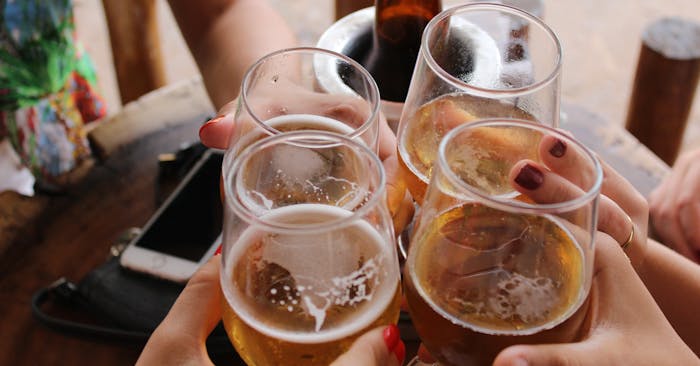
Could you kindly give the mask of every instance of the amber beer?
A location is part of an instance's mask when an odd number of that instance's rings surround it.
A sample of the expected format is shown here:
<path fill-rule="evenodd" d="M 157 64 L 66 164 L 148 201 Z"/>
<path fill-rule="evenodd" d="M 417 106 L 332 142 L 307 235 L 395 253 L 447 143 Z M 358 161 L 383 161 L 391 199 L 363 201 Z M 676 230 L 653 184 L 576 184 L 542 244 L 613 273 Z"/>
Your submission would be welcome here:
<path fill-rule="evenodd" d="M 434 356 L 444 365 L 490 365 L 501 350 L 514 344 L 543 344 L 576 341 L 586 314 L 583 252 L 570 230 L 546 215 L 510 214 L 475 203 L 468 203 L 446 211 L 413 236 L 413 246 L 405 270 L 405 292 L 414 324 L 421 338 Z"/>
<path fill-rule="evenodd" d="M 437 156 L 438 146 L 442 138 L 451 130 L 459 125 L 486 118 L 514 118 L 537 121 L 534 116 L 512 104 L 493 99 L 477 97 L 465 94 L 450 94 L 438 98 L 423 106 L 405 123 L 405 129 L 401 135 L 398 147 L 399 155 L 399 160 L 407 186 L 415 201 L 420 205 L 423 201 L 427 186 L 431 176 L 433 163 Z"/>
<path fill-rule="evenodd" d="M 372 46 L 365 49 L 352 50 L 347 54 L 362 64 L 371 74 L 377 82 L 382 99 L 395 102 L 404 102 L 409 86 L 420 47 L 422 33 L 429 21 L 442 10 L 441 0 L 376 0 L 375 5 L 375 21 L 372 38 Z M 362 50 L 366 54 L 359 54 Z"/>
<path fill-rule="evenodd" d="M 349 348 L 357 337 L 378 326 L 397 323 L 401 297 L 398 267 L 392 265 L 396 259 L 392 248 L 375 228 L 367 222 L 358 220 L 338 231 L 316 234 L 271 233 L 252 226 L 245 230 L 226 255 L 228 264 L 222 274 L 225 299 L 223 321 L 228 334 L 239 354 L 250 365 L 327 365 Z M 352 212 L 338 207 L 318 204 L 300 204 L 274 209 L 264 215 L 265 220 L 286 224 L 307 224 L 324 223 L 351 216 Z"/>

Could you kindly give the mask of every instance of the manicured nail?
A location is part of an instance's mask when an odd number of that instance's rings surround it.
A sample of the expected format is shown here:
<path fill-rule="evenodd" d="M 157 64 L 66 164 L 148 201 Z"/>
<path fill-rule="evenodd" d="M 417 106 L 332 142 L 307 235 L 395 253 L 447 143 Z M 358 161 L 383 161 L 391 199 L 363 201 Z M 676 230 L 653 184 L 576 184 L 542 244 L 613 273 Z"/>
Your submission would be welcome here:
<path fill-rule="evenodd" d="M 395 348 L 400 340 L 400 335 L 399 330 L 397 326 L 393 324 L 384 329 L 383 333 L 383 337 L 388 350 L 391 351 Z"/>
<path fill-rule="evenodd" d="M 556 143 L 550 148 L 549 153 L 553 156 L 558 158 L 562 157 L 565 153 L 567 148 L 565 143 L 558 139 L 557 139 Z"/>
<path fill-rule="evenodd" d="M 218 116 L 213 118 L 209 120 L 202 125 L 199 130 L 199 134 L 200 136 L 202 135 L 204 130 L 205 130 L 210 126 L 217 123 L 222 120 L 225 116 L 226 115 L 220 115 Z"/>
<path fill-rule="evenodd" d="M 398 361 L 398 365 L 403 365 L 405 359 L 406 351 L 405 345 L 402 340 L 399 339 L 398 343 L 395 347 L 393 351 L 393 353 Z"/>
<path fill-rule="evenodd" d="M 216 257 L 216 255 L 220 255 L 222 251 L 222 245 L 219 245 L 217 249 L 214 254 Z"/>
<path fill-rule="evenodd" d="M 534 190 L 538 188 L 543 182 L 543 173 L 537 168 L 529 164 L 524 165 L 518 174 L 515 178 L 515 182 L 521 186 L 529 190 Z"/>

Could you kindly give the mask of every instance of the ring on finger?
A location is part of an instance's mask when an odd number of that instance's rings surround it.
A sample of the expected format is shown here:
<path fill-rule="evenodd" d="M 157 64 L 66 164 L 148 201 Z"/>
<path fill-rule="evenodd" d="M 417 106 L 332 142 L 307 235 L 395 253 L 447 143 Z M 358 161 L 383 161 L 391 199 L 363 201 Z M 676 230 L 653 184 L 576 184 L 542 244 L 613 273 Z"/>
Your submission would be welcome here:
<path fill-rule="evenodd" d="M 627 221 L 629 221 L 631 228 L 630 233 L 627 239 L 624 243 L 621 244 L 621 248 L 624 250 L 628 248 L 631 244 L 634 238 L 635 228 L 635 227 L 634 223 L 629 215 L 626 215 Z"/>

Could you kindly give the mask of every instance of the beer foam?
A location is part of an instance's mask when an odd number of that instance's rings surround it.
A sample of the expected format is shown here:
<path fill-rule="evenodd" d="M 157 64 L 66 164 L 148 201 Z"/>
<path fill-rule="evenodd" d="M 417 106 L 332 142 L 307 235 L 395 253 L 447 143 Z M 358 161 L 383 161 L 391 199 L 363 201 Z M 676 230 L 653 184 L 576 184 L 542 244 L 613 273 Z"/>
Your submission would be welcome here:
<path fill-rule="evenodd" d="M 321 343 L 349 336 L 367 327 L 385 311 L 395 295 L 399 281 L 398 268 L 391 244 L 367 222 L 359 220 L 343 228 L 324 233 L 291 235 L 285 234 L 267 234 L 254 227 L 248 228 L 232 246 L 226 262 L 230 265 L 222 272 L 224 293 L 231 307 L 243 321 L 258 331 L 271 337 L 297 343 Z M 264 313 L 262 318 L 255 318 L 255 303 L 250 301 L 231 282 L 233 265 L 251 265 L 250 251 L 253 250 L 258 270 L 265 270 L 264 266 L 274 264 L 276 275 L 284 271 L 285 277 L 279 275 L 268 290 L 268 301 L 291 313 L 298 312 L 310 316 L 315 322 L 313 332 L 284 329 L 275 325 Z M 281 222 L 296 221 L 303 217 L 306 222 L 321 222 L 349 217 L 352 212 L 338 207 L 318 204 L 300 204 L 271 210 L 264 219 Z M 359 313 L 349 315 L 336 325 L 327 326 L 328 311 L 334 306 L 367 307 L 352 310 Z"/>
<path fill-rule="evenodd" d="M 495 297 L 491 297 L 487 300 L 488 308 L 492 310 L 492 315 L 503 320 L 511 319 L 517 316 L 525 323 L 540 323 L 546 320 L 550 314 L 550 312 L 560 301 L 559 297 L 555 297 L 556 292 L 555 289 L 559 284 L 554 282 L 551 278 L 541 277 L 529 278 L 518 273 L 505 272 L 505 279 L 500 280 L 497 284 L 498 291 Z"/>

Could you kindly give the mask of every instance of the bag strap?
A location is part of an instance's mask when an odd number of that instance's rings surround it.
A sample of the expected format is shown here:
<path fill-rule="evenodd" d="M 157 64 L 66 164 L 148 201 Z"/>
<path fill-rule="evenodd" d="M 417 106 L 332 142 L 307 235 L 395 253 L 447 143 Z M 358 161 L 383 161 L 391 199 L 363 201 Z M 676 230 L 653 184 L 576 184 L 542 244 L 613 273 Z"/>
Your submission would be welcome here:
<path fill-rule="evenodd" d="M 61 301 L 75 307 L 86 309 L 88 304 L 79 292 L 75 284 L 62 277 L 47 287 L 37 290 L 33 295 L 31 301 L 31 307 L 32 313 L 35 319 L 47 327 L 56 331 L 69 334 L 88 337 L 98 337 L 126 341 L 146 342 L 150 336 L 149 332 L 127 330 L 118 328 L 78 322 L 64 318 L 60 318 L 47 313 L 42 309 L 42 305 L 46 303 L 51 297 L 55 297 Z"/>

